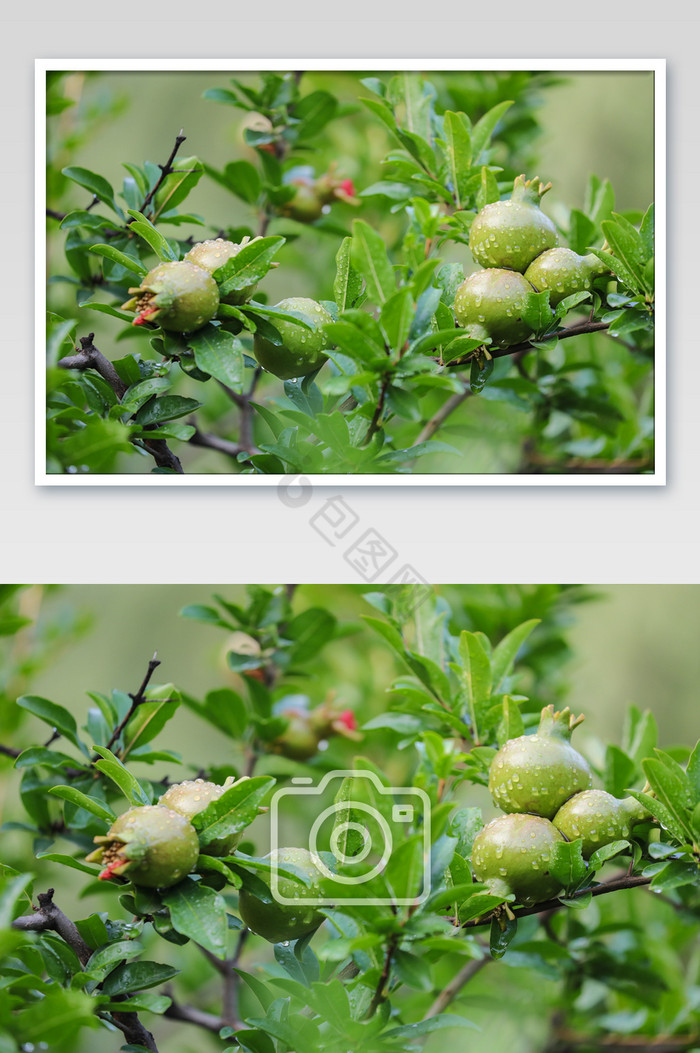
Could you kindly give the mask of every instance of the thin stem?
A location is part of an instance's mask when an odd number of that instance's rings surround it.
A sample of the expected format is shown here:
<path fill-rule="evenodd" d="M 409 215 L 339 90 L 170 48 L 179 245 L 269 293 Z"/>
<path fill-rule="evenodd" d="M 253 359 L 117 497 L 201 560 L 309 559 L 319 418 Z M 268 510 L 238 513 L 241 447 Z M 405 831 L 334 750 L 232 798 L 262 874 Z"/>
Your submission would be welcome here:
<path fill-rule="evenodd" d="M 223 1018 L 201 1010 L 193 1006 L 180 1005 L 173 1000 L 163 1015 L 169 1018 L 192 1024 L 217 1034 L 227 1023 Z"/>
<path fill-rule="evenodd" d="M 172 164 L 179 149 L 182 144 L 186 139 L 181 129 L 177 136 L 171 153 L 165 165 L 158 166 L 161 170 L 161 174 L 155 185 L 146 196 L 139 211 L 144 215 L 146 209 L 150 204 L 163 183 L 166 177 L 173 171 Z M 135 219 L 129 218 L 129 224 L 133 223 Z"/>
<path fill-rule="evenodd" d="M 107 744 L 107 749 L 111 750 L 113 746 L 119 739 L 129 721 L 140 704 L 147 700 L 145 698 L 145 693 L 155 670 L 161 663 L 154 652 L 153 658 L 149 661 L 147 670 L 143 680 L 136 694 L 128 694 L 132 702 L 131 707 L 123 719 L 113 732 Z"/>
<path fill-rule="evenodd" d="M 20 756 L 22 750 L 14 748 L 0 744 L 0 755 L 2 755 L 15 759 Z"/>
<path fill-rule="evenodd" d="M 368 445 L 375 433 L 378 431 L 381 418 L 383 413 L 386 394 L 389 384 L 389 380 L 385 377 L 381 384 L 378 402 L 367 432 L 363 441 L 364 446 Z"/>
<path fill-rule="evenodd" d="M 389 978 L 392 958 L 397 944 L 398 938 L 395 933 L 388 941 L 386 951 L 384 963 L 381 975 L 366 1014 L 366 1020 L 372 1017 L 381 1003 L 384 999 L 384 991 Z"/>
<path fill-rule="evenodd" d="M 78 370 L 95 369 L 110 386 L 120 402 L 128 387 L 121 379 L 112 362 L 93 345 L 94 333 L 90 333 L 86 338 L 80 338 L 81 350 L 74 355 L 62 358 L 57 364 L 61 368 Z M 179 474 L 183 474 L 181 462 L 169 448 L 165 440 L 143 436 L 132 440 L 134 444 L 142 446 L 154 459 L 157 466 L 167 468 Z M 148 424 L 143 430 L 146 431 L 157 426 Z"/>
<path fill-rule="evenodd" d="M 562 339 L 608 330 L 609 324 L 604 322 L 591 322 L 587 321 L 577 325 L 561 329 L 549 335 Z M 493 359 L 524 353 L 537 349 L 531 341 L 526 341 L 504 348 L 489 348 L 489 353 Z M 447 368 L 453 368 L 465 365 L 470 362 L 475 352 L 473 351 L 467 355 L 447 363 Z"/>
<path fill-rule="evenodd" d="M 55 931 L 75 953 L 84 968 L 87 964 L 93 952 L 83 939 L 75 925 L 53 902 L 54 889 L 50 889 L 45 893 L 41 893 L 37 896 L 39 905 L 34 914 L 17 918 L 12 922 L 12 927 L 21 931 Z M 159 1053 L 153 1036 L 141 1023 L 137 1014 L 133 1012 L 110 1011 L 107 1016 L 124 1035 L 129 1043 L 142 1046 L 153 1053 Z"/>
<path fill-rule="evenodd" d="M 430 439 L 433 435 L 449 416 L 468 398 L 472 395 L 471 389 L 465 385 L 464 389 L 460 392 L 453 393 L 433 416 L 425 425 L 415 440 L 411 445 L 416 446 Z"/>
<path fill-rule="evenodd" d="M 579 899 L 589 894 L 594 897 L 613 892 L 641 886 L 649 885 L 652 879 L 649 877 L 623 875 L 598 885 L 577 890 L 567 897 L 570 901 Z M 518 918 L 559 910 L 566 905 L 558 899 L 552 899 L 528 907 L 519 908 L 512 913 Z M 497 910 L 463 923 L 462 928 L 479 928 L 489 924 L 496 915 Z"/>
<path fill-rule="evenodd" d="M 493 959 L 486 955 L 482 958 L 468 961 L 463 967 L 439 994 L 422 1019 L 429 1019 L 442 1013 L 446 1008 L 457 996 L 463 987 L 486 965 Z"/>

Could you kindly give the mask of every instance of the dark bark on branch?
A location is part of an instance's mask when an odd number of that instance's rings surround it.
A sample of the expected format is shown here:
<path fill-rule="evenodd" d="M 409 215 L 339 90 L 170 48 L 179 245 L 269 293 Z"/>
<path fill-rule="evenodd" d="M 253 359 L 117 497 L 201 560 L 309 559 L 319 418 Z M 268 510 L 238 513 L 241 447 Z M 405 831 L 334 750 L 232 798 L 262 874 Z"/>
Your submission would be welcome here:
<path fill-rule="evenodd" d="M 127 389 L 127 385 L 120 378 L 112 362 L 103 355 L 93 344 L 94 333 L 90 333 L 86 338 L 80 338 L 81 350 L 76 350 L 76 355 L 64 357 L 57 363 L 59 367 L 66 369 L 76 369 L 82 371 L 91 368 L 96 370 L 110 386 L 120 401 Z"/>
<path fill-rule="evenodd" d="M 203 433 L 195 423 L 195 432 L 188 441 L 192 445 L 211 449 L 231 457 L 237 461 L 239 453 L 254 454 L 258 452 L 254 446 L 250 446 L 240 443 L 236 443 L 211 433 Z"/>
<path fill-rule="evenodd" d="M 609 326 L 608 323 L 587 321 L 578 325 L 561 329 L 551 334 L 561 340 L 571 337 L 589 334 L 607 330 Z M 524 353 L 537 349 L 531 341 L 525 341 L 506 348 L 488 348 L 489 353 L 493 359 Z M 465 365 L 470 362 L 475 352 L 471 352 L 462 358 L 456 359 L 447 364 L 447 368 L 453 368 Z"/>
<path fill-rule="evenodd" d="M 578 890 L 569 896 L 570 900 L 580 899 L 590 893 L 594 897 L 616 891 L 649 885 L 651 881 L 651 877 L 633 876 L 625 874 L 598 885 Z M 558 899 L 553 899 L 530 906 L 517 909 L 513 913 L 516 918 L 555 911 L 563 908 L 564 904 Z M 492 911 L 482 917 L 469 920 L 463 924 L 461 928 L 477 928 L 489 925 L 496 915 L 496 911 Z"/>
<path fill-rule="evenodd" d="M 166 1009 L 163 1015 L 169 1018 L 189 1023 L 218 1034 L 222 1027 L 227 1026 L 223 1018 L 199 1009 L 193 1006 L 184 1006 L 172 1001 L 171 1005 Z"/>
<path fill-rule="evenodd" d="M 0 755 L 3 755 L 15 759 L 20 756 L 22 750 L 10 747 L 0 744 Z"/>
<path fill-rule="evenodd" d="M 107 744 L 106 748 L 111 750 L 115 743 L 117 743 L 124 729 L 140 704 L 147 700 L 145 698 L 145 693 L 155 670 L 161 663 L 155 652 L 149 663 L 142 682 L 136 694 L 129 694 L 132 704 L 129 710 L 121 722 L 114 730 Z"/>
<path fill-rule="evenodd" d="M 486 965 L 494 959 L 487 955 L 482 958 L 468 961 L 463 967 L 439 994 L 422 1019 L 429 1019 L 442 1013 L 451 1003 L 465 985 Z"/>
<path fill-rule="evenodd" d="M 121 379 L 112 362 L 93 345 L 94 333 L 90 333 L 86 338 L 80 338 L 81 350 L 74 355 L 65 357 L 58 361 L 58 367 L 83 371 L 91 368 L 96 370 L 110 386 L 120 401 L 127 390 L 127 386 Z M 136 441 L 154 458 L 157 466 L 169 469 L 179 474 L 183 474 L 182 464 L 163 439 L 150 439 L 143 436 Z M 145 430 L 156 426 L 146 426 Z"/>
<path fill-rule="evenodd" d="M 161 174 L 155 185 L 146 196 L 139 211 L 144 215 L 146 209 L 152 201 L 165 179 L 173 170 L 172 165 L 176 155 L 186 138 L 182 133 L 182 128 L 176 139 L 170 155 L 165 165 L 157 165 L 161 170 Z M 129 225 L 136 220 L 129 218 Z"/>
<path fill-rule="evenodd" d="M 37 896 L 39 905 L 34 914 L 20 917 L 13 921 L 12 927 L 21 931 L 55 931 L 75 953 L 84 968 L 92 955 L 92 951 L 83 939 L 75 925 L 53 902 L 54 889 L 50 889 L 45 893 L 41 893 Z M 154 1053 L 158 1051 L 153 1035 L 144 1027 L 136 1013 L 112 1011 L 107 1014 L 117 1028 L 122 1032 L 129 1043 L 142 1046 Z"/>

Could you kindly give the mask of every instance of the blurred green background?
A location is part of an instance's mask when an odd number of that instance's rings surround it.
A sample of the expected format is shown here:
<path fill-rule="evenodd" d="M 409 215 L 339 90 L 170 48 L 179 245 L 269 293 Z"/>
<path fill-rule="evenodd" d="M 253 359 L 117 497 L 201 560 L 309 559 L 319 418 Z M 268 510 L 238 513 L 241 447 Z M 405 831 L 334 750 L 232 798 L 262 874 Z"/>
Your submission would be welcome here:
<path fill-rule="evenodd" d="M 559 617 L 569 646 L 568 659 L 554 677 L 566 704 L 587 715 L 577 746 L 596 764 L 603 741 L 619 742 L 627 704 L 651 709 L 659 723 L 660 746 L 689 745 L 698 737 L 697 685 L 700 679 L 700 652 L 696 644 L 700 619 L 700 586 L 608 585 L 587 589 L 588 602 L 562 606 Z M 155 679 L 172 682 L 195 698 L 227 683 L 242 690 L 242 681 L 227 669 L 224 657 L 228 632 L 179 617 L 184 605 L 209 602 L 214 592 L 233 602 L 245 602 L 244 585 L 77 585 L 46 589 L 36 586 L 22 593 L 23 610 L 56 627 L 79 626 L 80 631 L 31 682 L 30 691 L 66 706 L 82 723 L 89 704 L 85 691 L 136 690 L 154 650 L 162 662 Z M 308 666 L 308 679 L 289 683 L 288 690 L 308 693 L 314 706 L 333 691 L 343 704 L 356 710 L 360 724 L 388 707 L 387 686 L 404 670 L 383 641 L 362 623 L 362 616 L 378 613 L 363 599 L 366 585 L 299 585 L 294 598 L 295 612 L 315 605 L 326 607 L 354 631 L 328 645 Z M 464 1013 L 484 1029 L 469 1042 L 473 1053 L 509 1048 L 514 1053 L 535 1053 L 546 1028 L 546 1000 L 555 997 L 556 984 L 529 980 L 527 970 L 504 967 L 491 977 L 486 972 L 475 981 Z M 56 886 L 59 903 L 70 916 L 83 917 L 97 909 L 121 912 L 116 889 L 105 888 L 82 897 L 83 879 L 62 867 L 34 862 L 30 836 L 18 829 L 2 833 L 2 861 L 39 873 L 35 887 Z M 450 604 L 456 628 L 482 610 L 484 627 L 504 600 L 536 617 L 541 594 L 531 586 L 440 585 L 435 591 Z M 192 768 L 237 762 L 230 743 L 183 706 L 158 742 L 162 747 L 180 751 Z M 183 987 L 198 991 L 197 999 L 217 998 L 215 975 L 190 946 L 182 949 L 157 940 L 148 946 L 152 957 L 181 967 Z M 367 751 L 397 781 L 415 765 L 413 751 L 396 751 L 396 737 L 387 731 L 370 743 L 339 745 L 343 758 Z M 162 1020 L 155 1022 L 169 1052 L 184 1053 L 210 1047 L 194 1029 Z M 0 818 L 6 822 L 20 818 L 17 774 L 7 759 L 0 758 Z M 17 733 L 3 736 L 4 744 L 20 746 L 46 739 L 46 727 L 30 717 Z M 85 1041 L 78 1053 L 112 1051 L 115 1040 L 102 1033 Z M 464 785 L 459 803 L 490 807 L 485 791 Z M 183 768 L 161 764 L 140 773 L 157 778 L 166 773 L 176 780 L 187 776 Z M 249 968 L 270 952 L 260 940 L 249 946 L 244 965 Z M 266 851 L 264 823 L 260 819 L 251 834 L 259 851 Z M 616 911 L 645 910 L 632 895 L 614 905 Z M 300 814 L 295 843 L 303 843 L 309 817 Z M 508 1014 L 493 1012 L 505 990 L 511 1010 Z M 445 1049 L 445 1039 L 433 1038 L 429 1050 Z M 586 909 L 609 911 L 601 901 Z"/>
<path fill-rule="evenodd" d="M 463 72 L 425 71 L 443 107 L 464 110 L 475 121 L 486 107 L 514 98 L 507 150 L 500 144 L 492 163 L 504 166 L 504 180 L 524 170 L 554 184 L 543 208 L 565 227 L 569 209 L 583 207 L 585 187 L 591 174 L 612 180 L 618 210 L 645 210 L 653 197 L 653 74 L 649 72 Z M 180 128 L 188 136 L 181 153 L 195 154 L 217 170 L 242 157 L 258 165 L 256 152 L 244 144 L 243 130 L 252 115 L 201 97 L 208 88 L 228 88 L 231 76 L 258 87 L 258 74 L 213 71 L 73 72 L 62 83 L 62 92 L 77 103 L 48 120 L 48 206 L 59 212 L 86 207 L 86 192 L 54 173 L 69 164 L 99 171 L 118 190 L 126 173 L 121 162 L 166 161 Z M 266 232 L 287 237 L 278 268 L 267 276 L 255 296 L 273 303 L 291 295 L 331 299 L 339 239 L 357 215 L 368 221 L 392 247 L 404 229 L 405 215 L 388 213 L 377 197 L 368 197 L 356 208 L 340 203 L 316 226 L 277 217 Z M 384 177 L 380 162 L 397 144 L 385 127 L 359 101 L 371 94 L 359 81 L 370 74 L 388 81 L 392 71 L 305 71 L 302 90 L 330 89 L 340 99 L 341 111 L 310 150 L 296 156 L 295 163 L 311 165 L 319 175 L 336 161 L 340 177 L 353 179 L 359 192 Z M 470 472 L 516 472 L 521 442 L 528 426 L 527 416 L 506 404 L 474 400 L 465 419 L 448 423 L 444 439 L 469 452 Z M 187 199 L 187 210 L 205 217 L 211 226 L 184 225 L 164 228 L 167 236 L 201 240 L 229 227 L 259 229 L 254 210 L 206 176 Z M 95 343 L 112 359 L 134 350 L 153 358 L 146 335 L 133 327 L 116 328 L 113 317 L 79 309 L 79 332 L 95 331 Z M 198 412 L 220 435 L 237 434 L 237 413 L 223 392 L 208 389 L 206 405 Z M 627 365 L 627 353 L 603 337 L 586 337 L 586 351 L 614 372 Z M 185 452 L 187 473 L 217 473 L 231 469 L 218 453 L 190 446 Z M 64 232 L 50 219 L 47 258 L 49 276 L 65 274 Z M 73 287 L 59 281 L 49 286 L 49 308 L 64 317 L 76 317 Z M 475 268 L 467 248 L 447 242 L 439 253 L 446 262 L 463 262 L 467 273 Z M 200 399 L 202 386 L 183 376 L 177 388 L 181 394 Z M 121 457 L 118 472 L 142 472 L 137 458 Z M 425 471 L 454 471 L 453 463 L 426 461 Z M 266 376 L 261 394 L 276 394 L 280 384 Z"/>

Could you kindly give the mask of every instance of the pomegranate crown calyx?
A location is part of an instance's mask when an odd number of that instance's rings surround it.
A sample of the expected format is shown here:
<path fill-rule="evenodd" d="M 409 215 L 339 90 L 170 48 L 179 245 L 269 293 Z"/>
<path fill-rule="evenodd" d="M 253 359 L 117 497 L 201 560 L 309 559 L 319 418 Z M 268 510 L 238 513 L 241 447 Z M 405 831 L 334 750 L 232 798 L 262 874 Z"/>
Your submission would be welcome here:
<path fill-rule="evenodd" d="M 513 201 L 518 201 L 523 203 L 538 204 L 545 193 L 546 193 L 553 187 L 551 182 L 545 184 L 536 176 L 531 179 L 527 180 L 525 174 L 518 175 L 514 182 L 513 191 L 511 196 Z"/>
<path fill-rule="evenodd" d="M 543 736 L 556 736 L 570 740 L 573 730 L 585 720 L 583 713 L 576 718 L 567 707 L 561 711 L 555 711 L 553 705 L 549 705 L 542 710 L 537 734 Z"/>

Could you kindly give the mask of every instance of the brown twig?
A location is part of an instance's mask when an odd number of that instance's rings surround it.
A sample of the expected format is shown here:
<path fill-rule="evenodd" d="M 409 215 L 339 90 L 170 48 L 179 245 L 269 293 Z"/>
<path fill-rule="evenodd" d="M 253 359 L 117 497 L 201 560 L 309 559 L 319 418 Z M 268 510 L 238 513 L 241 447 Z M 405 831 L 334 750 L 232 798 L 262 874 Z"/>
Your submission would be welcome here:
<path fill-rule="evenodd" d="M 143 214 L 152 201 L 155 195 L 167 176 L 173 171 L 172 164 L 179 149 L 182 144 L 186 139 L 181 130 L 176 138 L 174 146 L 168 159 L 165 165 L 157 165 L 161 170 L 161 174 L 155 185 L 148 193 L 145 198 L 139 211 Z M 133 217 L 128 220 L 129 225 L 135 221 Z"/>
<path fill-rule="evenodd" d="M 548 335 L 562 339 L 608 330 L 609 323 L 587 321 L 577 325 L 561 329 Z M 530 340 L 504 348 L 489 348 L 489 353 L 493 359 L 526 353 L 537 349 Z M 469 363 L 476 352 L 472 351 L 467 355 L 447 363 L 447 368 L 455 368 Z"/>
<path fill-rule="evenodd" d="M 443 1012 L 446 1008 L 456 997 L 464 986 L 486 965 L 493 959 L 486 955 L 479 959 L 468 961 L 440 993 L 425 1014 L 422 1019 L 428 1019 L 436 1016 Z"/>
<path fill-rule="evenodd" d="M 652 879 L 648 877 L 623 874 L 606 882 L 593 886 L 577 890 L 567 897 L 570 900 L 577 900 L 589 894 L 594 897 L 612 892 L 649 885 Z M 515 917 L 518 918 L 555 911 L 563 908 L 566 904 L 558 899 L 552 899 L 527 907 L 519 908 L 513 912 Z M 489 925 L 496 915 L 496 911 L 492 911 L 487 914 L 463 923 L 462 928 L 476 928 Z"/>
<path fill-rule="evenodd" d="M 383 413 L 385 400 L 389 384 L 389 380 L 386 376 L 382 381 L 380 389 L 378 402 L 367 432 L 364 438 L 362 445 L 364 446 L 368 445 L 374 435 L 378 430 L 381 417 Z"/>
<path fill-rule="evenodd" d="M 194 424 L 195 431 L 188 441 L 192 445 L 211 449 L 229 456 L 237 461 L 240 453 L 254 454 L 259 452 L 256 448 L 240 443 L 236 443 L 211 433 L 202 432 L 196 424 Z"/>
<path fill-rule="evenodd" d="M 81 350 L 76 349 L 75 355 L 65 357 L 58 361 L 57 366 L 66 369 L 75 369 L 83 371 L 89 368 L 95 369 L 110 386 L 120 401 L 127 389 L 127 385 L 120 378 L 112 362 L 103 355 L 93 344 L 95 333 L 90 333 L 86 338 L 80 338 Z"/>
<path fill-rule="evenodd" d="M 392 960 L 398 940 L 398 936 L 394 934 L 388 939 L 383 968 L 376 988 L 366 1014 L 366 1020 L 372 1017 L 381 1003 L 384 999 L 384 991 L 389 978 Z"/>
<path fill-rule="evenodd" d="M 17 749 L 0 744 L 0 754 L 14 759 L 18 758 L 23 751 L 21 749 Z"/>
<path fill-rule="evenodd" d="M 110 386 L 120 401 L 124 395 L 128 387 L 121 379 L 112 362 L 96 348 L 93 342 L 95 333 L 90 333 L 86 338 L 80 338 L 81 350 L 76 349 L 76 354 L 62 358 L 57 364 L 61 368 L 78 370 L 95 369 Z M 167 468 L 179 474 L 183 474 L 181 462 L 168 446 L 165 440 L 143 436 L 131 441 L 140 445 L 154 458 L 157 466 Z M 144 431 L 157 427 L 157 425 L 146 425 Z"/>
<path fill-rule="evenodd" d="M 145 692 L 156 668 L 161 664 L 155 652 L 152 658 L 149 662 L 147 670 L 143 680 L 136 694 L 129 694 L 132 703 L 129 710 L 123 719 L 113 732 L 107 744 L 106 748 L 111 750 L 113 746 L 119 739 L 129 721 L 140 704 L 146 701 Z"/>
<path fill-rule="evenodd" d="M 172 1000 L 170 1005 L 165 1011 L 163 1015 L 169 1018 L 192 1024 L 217 1034 L 226 1023 L 223 1018 L 191 1006 L 181 1005 Z"/>
<path fill-rule="evenodd" d="M 12 924 L 13 928 L 23 931 L 55 931 L 75 953 L 84 968 L 87 964 L 93 952 L 83 939 L 75 925 L 53 902 L 54 889 L 50 889 L 45 893 L 41 893 L 37 896 L 39 905 L 33 914 L 15 919 Z M 129 1043 L 142 1046 L 154 1053 L 159 1053 L 153 1036 L 143 1025 L 135 1012 L 120 1012 L 111 1010 L 108 1015 L 117 1028 L 121 1030 Z"/>
<path fill-rule="evenodd" d="M 468 398 L 472 395 L 471 389 L 465 385 L 464 389 L 460 392 L 453 393 L 433 416 L 425 425 L 414 442 L 410 445 L 417 446 L 423 442 L 428 441 L 450 415 Z"/>

